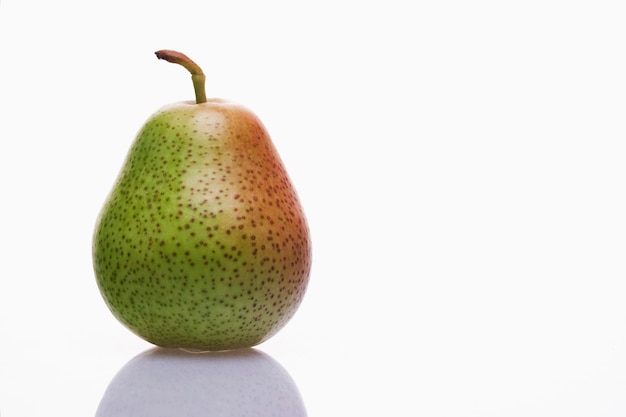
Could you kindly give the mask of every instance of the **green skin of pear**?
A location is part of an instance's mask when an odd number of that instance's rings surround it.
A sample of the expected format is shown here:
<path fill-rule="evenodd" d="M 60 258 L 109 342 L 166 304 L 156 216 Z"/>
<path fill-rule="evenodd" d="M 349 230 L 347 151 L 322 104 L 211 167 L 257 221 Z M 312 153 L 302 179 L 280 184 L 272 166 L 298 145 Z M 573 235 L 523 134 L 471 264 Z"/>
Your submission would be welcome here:
<path fill-rule="evenodd" d="M 93 257 L 96 279 L 104 300 L 115 317 L 137 335 L 156 345 L 197 350 L 224 350 L 251 347 L 269 339 L 286 324 L 299 307 L 307 287 L 311 265 L 311 245 L 308 226 L 297 195 L 280 158 L 266 130 L 258 118 L 244 107 L 218 99 L 211 99 L 204 103 L 180 102 L 163 107 L 148 120 L 136 138 L 115 185 L 98 218 L 93 241 Z"/>

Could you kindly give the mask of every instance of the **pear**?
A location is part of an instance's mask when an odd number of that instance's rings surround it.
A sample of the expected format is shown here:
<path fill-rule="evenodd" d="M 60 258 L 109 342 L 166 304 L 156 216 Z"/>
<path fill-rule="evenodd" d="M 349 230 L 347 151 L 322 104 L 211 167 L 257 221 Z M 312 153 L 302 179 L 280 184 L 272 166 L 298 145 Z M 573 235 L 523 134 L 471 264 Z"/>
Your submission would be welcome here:
<path fill-rule="evenodd" d="M 230 350 L 254 346 L 275 335 L 293 316 L 301 303 L 308 284 L 311 266 L 311 244 L 309 228 L 298 196 L 267 130 L 255 114 L 243 106 L 221 99 L 205 99 L 205 76 L 197 64 L 180 52 L 163 50 L 156 52 L 157 58 L 181 65 L 191 73 L 197 100 L 172 103 L 161 108 L 147 120 L 132 144 L 120 173 L 97 219 L 93 240 L 93 266 L 99 290 L 112 314 L 130 330 L 154 345 L 204 351 Z"/>

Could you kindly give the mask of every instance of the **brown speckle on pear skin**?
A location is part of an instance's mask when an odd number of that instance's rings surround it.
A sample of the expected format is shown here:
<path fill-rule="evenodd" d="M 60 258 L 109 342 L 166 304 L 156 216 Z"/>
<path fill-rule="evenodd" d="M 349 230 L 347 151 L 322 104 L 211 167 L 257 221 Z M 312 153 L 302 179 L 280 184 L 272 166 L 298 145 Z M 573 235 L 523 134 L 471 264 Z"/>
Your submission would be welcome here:
<path fill-rule="evenodd" d="M 99 218 L 94 237 L 94 264 L 99 286 L 106 302 L 118 319 L 146 340 L 161 346 L 208 350 L 219 350 L 253 346 L 271 337 L 292 317 L 302 300 L 307 286 L 311 264 L 311 248 L 308 228 L 299 200 L 280 159 L 260 121 L 252 114 L 235 105 L 204 103 L 209 111 L 198 111 L 197 105 L 182 103 L 162 109 L 150 119 L 139 133 L 116 184 Z"/>

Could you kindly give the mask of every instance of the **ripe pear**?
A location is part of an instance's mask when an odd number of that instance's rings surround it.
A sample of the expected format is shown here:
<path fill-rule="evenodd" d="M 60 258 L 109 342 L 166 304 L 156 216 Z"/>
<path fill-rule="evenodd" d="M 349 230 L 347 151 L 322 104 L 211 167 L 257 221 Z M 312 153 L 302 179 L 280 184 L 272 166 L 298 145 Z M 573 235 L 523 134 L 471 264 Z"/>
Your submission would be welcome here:
<path fill-rule="evenodd" d="M 254 346 L 276 334 L 293 316 L 301 303 L 308 284 L 311 265 L 311 242 L 307 221 L 295 189 L 266 129 L 258 117 L 245 107 L 222 99 L 206 99 L 204 88 L 205 77 L 200 68 L 185 55 L 175 51 L 156 51 L 157 58 L 181 65 L 191 73 L 197 100 L 167 104 L 151 116 L 139 132 L 128 154 L 119 176 L 98 217 L 93 238 L 93 264 L 99 290 L 113 315 L 134 333 L 155 345 L 205 351 L 228 350 Z"/>

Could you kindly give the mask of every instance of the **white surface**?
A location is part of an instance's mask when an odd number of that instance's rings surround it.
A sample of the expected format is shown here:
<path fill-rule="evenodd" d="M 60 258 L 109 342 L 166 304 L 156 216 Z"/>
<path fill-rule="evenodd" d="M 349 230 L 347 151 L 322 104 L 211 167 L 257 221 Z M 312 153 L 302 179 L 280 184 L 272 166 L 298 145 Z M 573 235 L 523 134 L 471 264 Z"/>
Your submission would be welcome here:
<path fill-rule="evenodd" d="M 3 0 L 0 6 L 0 223 L 2 251 L 0 266 L 0 413 L 4 416 L 93 416 L 112 379 L 132 358 L 151 348 L 117 323 L 100 299 L 91 268 L 90 247 L 93 222 L 138 129 L 151 113 L 165 103 L 193 98 L 191 83 L 183 69 L 157 60 L 152 52 L 165 48 L 181 50 L 198 62 L 208 76 L 208 94 L 238 101 L 253 109 L 266 124 L 299 191 L 310 222 L 314 244 L 314 264 L 309 291 L 297 316 L 281 333 L 257 348 L 276 360 L 293 379 L 310 416 L 622 416 L 626 414 L 626 75 L 626 7 L 621 1 L 429 2 L 275 1 L 135 2 L 25 1 Z"/>

